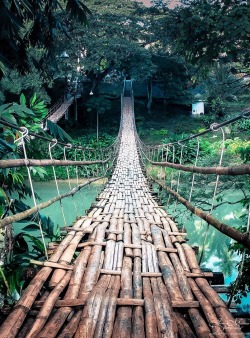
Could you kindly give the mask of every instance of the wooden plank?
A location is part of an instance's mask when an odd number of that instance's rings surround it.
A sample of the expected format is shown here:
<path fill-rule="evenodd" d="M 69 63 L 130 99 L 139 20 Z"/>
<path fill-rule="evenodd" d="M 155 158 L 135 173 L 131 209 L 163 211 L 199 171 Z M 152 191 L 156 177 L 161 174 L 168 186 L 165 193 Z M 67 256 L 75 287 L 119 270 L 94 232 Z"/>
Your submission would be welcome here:
<path fill-rule="evenodd" d="M 205 272 L 195 273 L 189 272 L 185 272 L 185 275 L 188 277 L 197 278 L 202 277 L 206 278 L 207 277 L 213 277 L 213 273 L 211 272 Z"/>
<path fill-rule="evenodd" d="M 177 253 L 177 249 L 173 248 L 160 247 L 156 247 L 156 251 L 161 251 L 171 253 Z"/>
<path fill-rule="evenodd" d="M 34 260 L 30 260 L 30 263 L 35 265 L 42 266 L 51 267 L 67 270 L 73 270 L 73 266 L 69 265 L 66 265 L 52 262 L 48 261 L 41 262 L 41 261 Z"/>
<path fill-rule="evenodd" d="M 198 301 L 172 301 L 172 307 L 177 308 L 196 308 L 200 307 L 200 305 Z"/>
<path fill-rule="evenodd" d="M 86 299 L 70 299 L 68 300 L 60 300 L 56 301 L 55 306 L 56 307 L 71 307 L 84 306 L 86 303 Z M 123 298 L 122 298 L 117 298 L 117 300 L 116 305 L 121 306 L 144 306 L 144 299 Z M 33 306 L 35 307 L 33 308 L 41 308 L 43 305 L 45 301 L 35 301 Z"/>
<path fill-rule="evenodd" d="M 223 285 L 211 285 L 212 288 L 218 293 L 228 293 L 230 289 L 229 286 Z"/>

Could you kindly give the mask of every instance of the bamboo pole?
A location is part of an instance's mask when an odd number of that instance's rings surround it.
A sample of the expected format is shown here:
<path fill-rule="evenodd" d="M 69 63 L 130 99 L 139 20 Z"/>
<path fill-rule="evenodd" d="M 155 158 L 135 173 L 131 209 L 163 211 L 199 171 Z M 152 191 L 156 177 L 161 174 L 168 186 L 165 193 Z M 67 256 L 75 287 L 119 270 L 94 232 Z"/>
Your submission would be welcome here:
<path fill-rule="evenodd" d="M 156 316 L 153 298 L 150 282 L 150 278 L 143 278 L 143 292 L 145 303 L 145 326 L 146 338 L 155 338 L 159 337 L 156 321 Z"/>
<path fill-rule="evenodd" d="M 221 338 L 226 337 L 226 335 L 223 331 L 221 327 L 221 324 L 218 319 L 215 313 L 211 304 L 202 293 L 195 282 L 195 281 L 189 278 L 188 281 L 196 297 L 199 301 L 205 315 L 210 326 L 215 337 Z"/>
<path fill-rule="evenodd" d="M 102 178 L 100 177 L 96 178 L 90 179 L 88 181 L 72 189 L 67 193 L 59 195 L 53 198 L 48 201 L 41 203 L 36 206 L 24 211 L 14 215 L 10 216 L 7 217 L 1 220 L 0 221 L 0 228 L 4 228 L 6 226 L 11 223 L 17 222 L 28 217 L 60 200 L 67 197 L 72 196 L 76 193 L 82 188 Z"/>
<path fill-rule="evenodd" d="M 120 289 L 120 285 L 121 281 L 120 280 L 120 276 L 116 276 L 111 278 L 115 278 L 112 291 L 110 299 L 109 304 L 106 315 L 106 319 L 105 324 L 103 330 L 103 338 L 111 338 L 113 330 L 113 328 L 115 320 L 116 307 L 118 294 Z"/>
<path fill-rule="evenodd" d="M 178 332 L 181 338 L 196 338 L 196 336 L 193 332 L 183 316 L 180 313 L 176 312 L 174 316 L 175 320 L 176 323 L 178 328 Z"/>
<path fill-rule="evenodd" d="M 77 258 L 71 279 L 69 284 L 68 289 L 65 295 L 64 300 L 56 302 L 55 306 L 62 305 L 66 307 L 58 309 L 58 310 L 46 326 L 42 332 L 43 336 L 47 338 L 54 338 L 57 334 L 68 317 L 72 311 L 71 307 L 73 302 L 80 304 L 85 304 L 86 300 L 88 296 L 88 293 L 81 295 L 81 300 L 75 300 L 78 296 L 81 285 L 82 277 L 86 268 L 87 263 L 91 253 L 91 247 L 87 245 Z M 82 310 L 78 310 L 77 313 L 77 317 L 73 316 L 69 322 L 69 323 L 65 332 L 69 331 L 75 333 L 81 316 Z M 96 229 L 95 229 L 92 235 L 90 235 L 88 240 L 91 242 L 95 237 Z"/>
<path fill-rule="evenodd" d="M 24 320 L 32 306 L 34 301 L 35 300 L 43 285 L 51 273 L 52 269 L 48 267 L 43 267 L 37 274 L 27 288 L 24 293 L 22 297 L 16 305 L 13 310 L 0 328 L 1 338 L 14 338 L 17 334 L 22 325 Z"/>
<path fill-rule="evenodd" d="M 240 328 L 235 322 L 233 317 L 229 311 L 228 310 L 225 303 L 223 301 L 213 289 L 206 280 L 201 278 L 197 278 L 196 281 L 197 284 L 204 294 L 210 301 L 216 312 L 218 316 L 221 320 L 221 324 L 225 331 L 228 337 L 233 338 L 243 338 L 244 336 L 240 329 Z"/>
<path fill-rule="evenodd" d="M 187 310 L 189 315 L 196 332 L 197 337 L 200 338 L 209 337 L 213 337 L 211 331 L 209 327 L 203 318 L 199 310 L 194 308 L 191 308 Z"/>
<path fill-rule="evenodd" d="M 181 196 L 176 192 L 163 184 L 157 181 L 155 181 L 173 196 L 189 210 L 194 214 L 204 220 L 222 233 L 242 244 L 246 248 L 250 249 L 250 237 L 248 233 L 243 233 L 219 221 L 213 217 L 209 214 L 191 204 L 190 202 Z"/>
<path fill-rule="evenodd" d="M 108 288 L 106 292 L 103 296 L 98 318 L 96 328 L 94 334 L 94 338 L 98 338 L 102 336 L 102 334 L 105 323 L 107 311 L 112 293 L 112 290 L 114 286 L 115 281 L 115 277 L 111 277 L 110 282 Z"/>
<path fill-rule="evenodd" d="M 113 338 L 126 338 L 131 336 L 132 322 L 132 309 L 129 305 L 125 307 L 121 307 L 118 309 L 112 335 Z M 120 298 L 132 298 L 132 261 L 131 257 L 124 256 L 123 261 L 122 273 L 121 278 L 121 285 Z"/>
<path fill-rule="evenodd" d="M 187 172 L 204 174 L 208 175 L 212 174 L 221 175 L 229 175 L 233 176 L 240 175 L 245 175 L 250 174 L 250 165 L 246 164 L 228 167 L 223 167 L 219 166 L 215 167 L 206 167 L 188 166 L 174 163 L 166 162 L 155 162 L 149 161 L 153 165 L 162 166 L 172 168 L 183 171 Z"/>
<path fill-rule="evenodd" d="M 57 285 L 46 300 L 39 313 L 36 320 L 33 325 L 31 329 L 27 335 L 27 338 L 33 338 L 37 337 L 45 324 L 49 316 L 53 309 L 55 303 L 59 296 L 63 291 L 67 285 L 70 279 L 72 272 L 73 271 L 68 271 L 64 277 Z"/>

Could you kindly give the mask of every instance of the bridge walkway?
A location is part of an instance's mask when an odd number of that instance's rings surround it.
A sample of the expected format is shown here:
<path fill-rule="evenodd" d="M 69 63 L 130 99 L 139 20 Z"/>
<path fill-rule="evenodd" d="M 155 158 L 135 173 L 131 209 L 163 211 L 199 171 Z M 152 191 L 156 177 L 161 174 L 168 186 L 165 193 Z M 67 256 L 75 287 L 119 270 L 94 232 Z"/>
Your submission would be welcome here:
<path fill-rule="evenodd" d="M 32 338 L 37 337 L 74 337 L 80 338 L 104 337 L 123 338 L 188 337 L 244 337 L 226 306 L 207 280 L 212 274 L 202 272 L 197 262 L 194 252 L 185 239 L 185 234 L 179 230 L 178 226 L 155 200 L 142 169 L 136 143 L 136 133 L 134 122 L 132 97 L 123 97 L 122 116 L 119 152 L 115 169 L 109 182 L 98 197 L 97 202 L 87 216 L 78 219 L 59 246 L 54 245 L 49 248 L 53 252 L 43 268 L 37 274 L 14 309 L 0 329 L 1 338 L 20 337 Z"/>

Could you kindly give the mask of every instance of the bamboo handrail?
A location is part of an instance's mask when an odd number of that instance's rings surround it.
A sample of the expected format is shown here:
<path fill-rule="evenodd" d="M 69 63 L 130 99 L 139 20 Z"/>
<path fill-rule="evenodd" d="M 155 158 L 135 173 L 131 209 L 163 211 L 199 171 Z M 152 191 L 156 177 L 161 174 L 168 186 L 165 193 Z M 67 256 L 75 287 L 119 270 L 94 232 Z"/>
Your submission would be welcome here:
<path fill-rule="evenodd" d="M 36 206 L 24 211 L 14 215 L 10 216 L 7 217 L 1 220 L 0 221 L 0 228 L 4 228 L 5 227 L 9 224 L 19 221 L 26 218 L 43 209 L 62 199 L 67 197 L 72 196 L 82 188 L 104 177 L 98 177 L 96 178 L 90 179 L 86 182 L 74 188 L 70 191 L 67 193 L 59 195 L 43 203 L 41 203 Z"/>
<path fill-rule="evenodd" d="M 219 166 L 215 167 L 206 167 L 190 166 L 184 165 L 168 162 L 157 162 L 149 161 L 152 165 L 168 167 L 187 172 L 195 173 L 199 173 L 209 175 L 213 174 L 222 175 L 232 175 L 230 176 L 243 175 L 250 174 L 250 165 L 246 164 L 239 165 L 230 167 L 223 167 Z"/>
<path fill-rule="evenodd" d="M 196 207 L 183 197 L 173 190 L 160 182 L 157 180 L 153 180 L 168 192 L 181 203 L 189 210 L 194 214 L 204 220 L 222 233 L 242 244 L 246 248 L 250 249 L 250 235 L 247 233 L 243 233 L 219 221 L 209 214 L 202 210 Z"/>
<path fill-rule="evenodd" d="M 99 164 L 103 164 L 107 163 L 110 159 L 110 156 L 109 158 L 103 161 L 98 161 L 100 160 L 94 161 L 83 161 L 63 160 L 58 160 L 52 159 L 54 160 L 46 159 L 26 159 L 28 160 L 22 159 L 4 160 L 0 160 L 0 167 L 1 169 L 8 168 L 20 167 L 29 166 L 45 166 L 43 167 L 50 166 L 73 166 L 73 165 L 77 166 L 90 165 Z"/>

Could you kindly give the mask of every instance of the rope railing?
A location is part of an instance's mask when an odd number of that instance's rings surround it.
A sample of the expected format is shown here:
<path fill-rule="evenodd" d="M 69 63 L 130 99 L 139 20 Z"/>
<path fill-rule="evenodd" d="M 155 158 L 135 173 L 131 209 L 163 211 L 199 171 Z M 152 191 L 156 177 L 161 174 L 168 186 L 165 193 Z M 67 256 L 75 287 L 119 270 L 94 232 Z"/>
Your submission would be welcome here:
<path fill-rule="evenodd" d="M 195 139 L 208 133 L 216 131 L 223 127 L 231 124 L 242 119 L 249 119 L 250 117 L 250 109 L 246 109 L 248 110 L 243 110 L 240 114 L 236 116 L 221 123 L 215 123 L 211 124 L 209 128 L 205 129 L 205 130 L 195 134 L 192 134 L 188 137 L 181 139 L 177 141 L 151 146 L 144 143 L 140 140 L 140 142 L 145 148 L 150 149 L 154 149 L 163 148 L 172 145 L 177 145 L 181 143 L 187 142 L 193 139 Z"/>
<path fill-rule="evenodd" d="M 154 146 L 150 146 L 143 143 L 137 134 L 137 143 L 141 158 L 149 178 L 168 194 L 167 205 L 168 212 L 173 212 L 175 217 L 177 202 L 185 207 L 185 210 L 178 206 L 178 215 L 181 219 L 184 228 L 188 212 L 198 217 L 201 221 L 201 226 L 205 225 L 203 233 L 200 239 L 202 240 L 199 256 L 199 264 L 201 264 L 205 253 L 208 240 L 209 225 L 213 227 L 228 237 L 241 244 L 244 248 L 239 266 L 239 272 L 230 295 L 228 303 L 229 308 L 241 280 L 246 258 L 250 249 L 250 236 L 249 232 L 250 220 L 250 202 L 248 209 L 247 224 L 245 228 L 243 225 L 241 231 L 234 226 L 226 224 L 213 215 L 213 210 L 222 203 L 231 203 L 226 201 L 219 203 L 216 200 L 223 201 L 222 187 L 232 185 L 233 176 L 238 176 L 242 175 L 243 181 L 241 190 L 246 203 L 249 198 L 248 191 L 244 192 L 244 188 L 246 175 L 250 175 L 250 165 L 244 163 L 227 166 L 222 166 L 222 160 L 225 148 L 225 134 L 223 127 L 245 118 L 250 118 L 250 109 L 244 111 L 239 115 L 220 124 L 212 124 L 209 129 L 182 139 L 178 141 Z M 200 141 L 202 136 L 210 132 L 215 132 L 221 130 L 223 137 L 218 146 L 220 149 L 219 162 L 217 166 L 201 166 L 198 162 L 202 162 Z M 195 139 L 197 140 L 197 147 L 191 150 L 197 154 L 189 161 L 195 163 L 187 164 L 182 162 L 182 150 L 187 146 L 189 141 Z M 163 178 L 157 179 L 151 175 L 151 170 L 155 170 Z M 203 197 L 203 192 L 208 191 L 212 192 L 212 186 L 214 186 L 213 196 L 209 198 L 207 194 Z M 180 190 L 180 176 L 185 174 L 185 179 Z M 204 211 L 204 205 L 210 205 L 209 211 Z M 169 202 L 173 198 L 175 202 L 169 207 Z M 214 180 L 214 175 L 216 175 L 216 183 Z M 196 197 L 193 196 L 196 189 Z M 166 169 L 171 168 L 171 172 Z M 202 207 L 197 207 L 198 203 Z M 178 158 L 176 155 L 178 149 Z M 223 182 L 219 182 L 223 178 Z M 234 202 L 239 204 L 239 201 Z M 188 176 L 189 173 L 192 177 Z M 211 177 L 210 181 L 207 180 Z"/>

